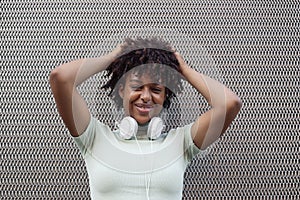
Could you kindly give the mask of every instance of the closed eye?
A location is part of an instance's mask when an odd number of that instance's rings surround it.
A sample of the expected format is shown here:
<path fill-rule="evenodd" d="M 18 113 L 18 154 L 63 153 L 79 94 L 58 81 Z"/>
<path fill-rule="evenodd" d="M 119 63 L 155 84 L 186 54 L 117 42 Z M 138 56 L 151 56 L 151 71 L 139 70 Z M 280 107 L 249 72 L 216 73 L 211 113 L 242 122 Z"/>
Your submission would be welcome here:
<path fill-rule="evenodd" d="M 131 86 L 130 86 L 132 90 L 137 91 L 141 90 L 143 86 L 137 85 L 133 85 Z"/>
<path fill-rule="evenodd" d="M 155 93 L 159 93 L 163 90 L 161 88 L 155 87 L 156 88 L 152 88 L 152 91 Z"/>

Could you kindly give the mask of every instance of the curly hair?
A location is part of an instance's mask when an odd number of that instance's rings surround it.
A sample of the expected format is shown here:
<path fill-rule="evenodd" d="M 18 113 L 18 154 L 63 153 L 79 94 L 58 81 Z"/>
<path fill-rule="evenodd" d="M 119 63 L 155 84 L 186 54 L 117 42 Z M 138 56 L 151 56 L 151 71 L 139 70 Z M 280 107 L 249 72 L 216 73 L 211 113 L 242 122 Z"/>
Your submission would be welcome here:
<path fill-rule="evenodd" d="M 110 77 L 106 84 L 100 87 L 106 89 L 110 89 L 109 97 L 110 95 L 119 109 L 121 108 L 122 100 L 118 92 L 115 88 L 118 82 L 124 85 L 126 74 L 127 72 L 131 70 L 135 73 L 137 73 L 138 77 L 146 73 L 149 74 L 154 81 L 162 81 L 165 87 L 166 98 L 163 104 L 163 108 L 169 108 L 171 102 L 170 100 L 174 97 L 176 97 L 175 93 L 180 93 L 183 87 L 182 84 L 181 71 L 179 67 L 179 63 L 174 54 L 175 50 L 171 47 L 169 43 L 163 41 L 157 38 L 143 39 L 142 38 L 132 39 L 127 38 L 122 48 L 122 52 L 106 69 L 107 73 L 104 77 Z M 146 66 L 146 70 L 144 67 L 137 67 L 140 66 Z"/>

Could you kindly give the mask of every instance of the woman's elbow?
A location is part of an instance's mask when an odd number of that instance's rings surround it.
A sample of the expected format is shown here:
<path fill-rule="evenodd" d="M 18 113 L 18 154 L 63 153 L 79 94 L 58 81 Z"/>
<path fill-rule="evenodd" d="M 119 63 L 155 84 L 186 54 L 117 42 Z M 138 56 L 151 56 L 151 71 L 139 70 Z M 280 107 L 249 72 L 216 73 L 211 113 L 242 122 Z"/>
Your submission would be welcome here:
<path fill-rule="evenodd" d="M 49 78 L 49 82 L 51 86 L 52 87 L 58 84 L 61 84 L 65 82 L 66 78 L 65 79 L 64 74 L 61 70 L 60 67 L 57 67 L 53 69 L 50 73 Z"/>
<path fill-rule="evenodd" d="M 228 101 L 227 106 L 227 110 L 230 110 L 231 112 L 238 113 L 240 110 L 242 106 L 242 102 L 240 98 L 237 96 L 236 96 L 232 98 Z"/>

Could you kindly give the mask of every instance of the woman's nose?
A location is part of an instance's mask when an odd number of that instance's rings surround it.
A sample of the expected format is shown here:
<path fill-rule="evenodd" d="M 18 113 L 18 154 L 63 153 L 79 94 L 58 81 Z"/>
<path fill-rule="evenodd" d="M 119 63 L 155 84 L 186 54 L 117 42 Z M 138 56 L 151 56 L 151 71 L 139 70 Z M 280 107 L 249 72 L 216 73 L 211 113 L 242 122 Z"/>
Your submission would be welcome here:
<path fill-rule="evenodd" d="M 149 102 L 151 99 L 151 94 L 149 88 L 143 88 L 141 95 L 141 99 L 145 102 Z"/>

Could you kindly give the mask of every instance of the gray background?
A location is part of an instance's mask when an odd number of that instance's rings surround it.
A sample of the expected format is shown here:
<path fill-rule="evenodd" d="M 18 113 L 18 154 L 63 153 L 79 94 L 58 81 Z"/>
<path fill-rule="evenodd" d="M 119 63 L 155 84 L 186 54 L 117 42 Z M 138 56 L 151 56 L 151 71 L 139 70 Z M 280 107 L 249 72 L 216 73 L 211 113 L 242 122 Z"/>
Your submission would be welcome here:
<path fill-rule="evenodd" d="M 88 179 L 84 163 L 78 149 L 70 137 L 57 112 L 48 82 L 49 72 L 58 65 L 78 58 L 104 55 L 127 37 L 161 37 L 172 44 L 194 68 L 224 83 L 238 94 L 243 102 L 242 110 L 225 135 L 206 156 L 199 156 L 192 162 L 185 175 L 183 199 L 297 199 L 299 195 L 299 141 L 299 101 L 299 64 L 300 10 L 298 1 L 229 1 L 221 0 L 193 1 L 189 0 L 117 1 L 5 1 L 1 2 L 1 78 L 0 83 L 1 101 L 1 149 L 1 199 L 47 198 L 70 199 L 89 199 Z M 102 74 L 98 74 L 85 83 L 81 88 L 93 115 L 112 126 L 120 114 L 112 105 L 105 92 L 99 89 L 104 80 Z M 186 85 L 185 93 L 179 96 L 172 111 L 177 123 L 185 124 L 194 120 L 195 113 L 204 112 L 207 106 L 194 89 Z"/>

